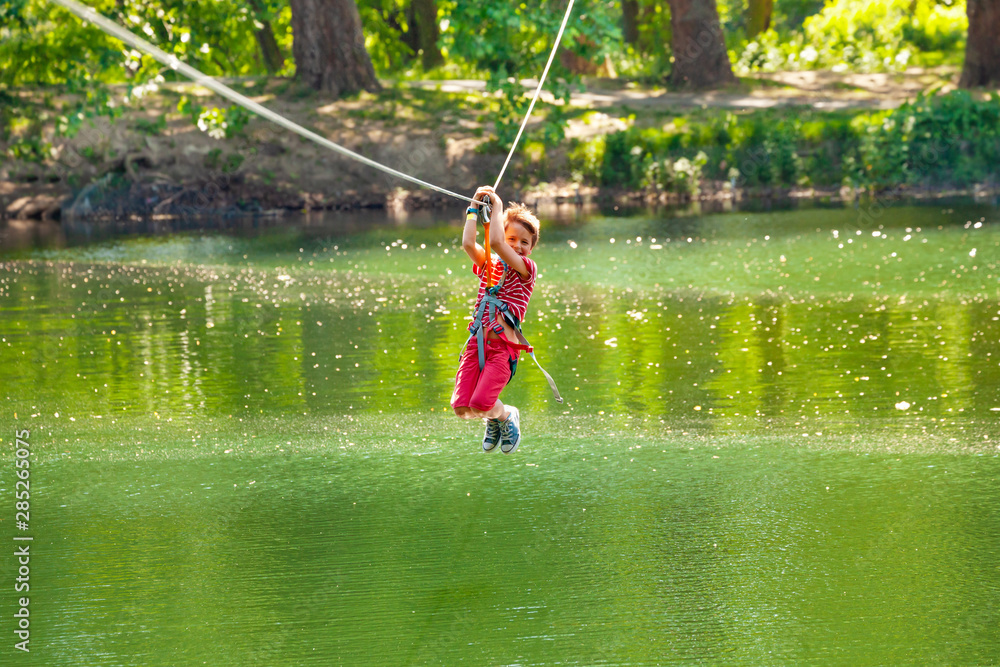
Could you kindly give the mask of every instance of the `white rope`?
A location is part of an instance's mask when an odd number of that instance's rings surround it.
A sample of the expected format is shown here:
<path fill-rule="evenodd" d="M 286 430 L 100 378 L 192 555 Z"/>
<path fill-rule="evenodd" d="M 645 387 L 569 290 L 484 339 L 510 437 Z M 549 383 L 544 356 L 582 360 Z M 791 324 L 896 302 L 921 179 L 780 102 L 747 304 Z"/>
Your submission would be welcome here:
<path fill-rule="evenodd" d="M 493 187 L 496 190 L 515 151 L 519 141 L 541 91 L 550 67 L 553 61 L 572 10 L 574 0 L 569 0 L 569 2 L 551 52 L 547 62 L 539 80 L 534 95 L 505 161 Z"/>
<path fill-rule="evenodd" d="M 76 15 L 85 22 L 91 22 L 106 32 L 132 47 L 148 54 L 163 64 L 205 87 L 274 123 L 329 149 L 358 161 L 373 168 L 418 185 L 476 205 L 482 203 L 471 198 L 440 187 L 377 162 L 337 144 L 289 120 L 230 88 L 217 80 L 182 62 L 174 55 L 169 54 L 104 17 L 93 9 L 72 0 L 50 0 Z M 569 1 L 551 52 L 519 130 L 494 185 L 494 191 L 498 186 L 514 153 L 538 98 L 559 45 L 575 0 Z"/>
<path fill-rule="evenodd" d="M 180 61 L 176 56 L 169 54 L 104 17 L 93 9 L 80 4 L 74 0 L 50 0 L 75 14 L 84 21 L 91 22 L 110 34 L 136 49 L 146 52 L 160 62 L 205 87 L 263 117 L 289 130 L 336 152 L 359 161 L 371 167 L 429 189 L 475 204 L 479 203 L 471 198 L 432 184 L 379 163 L 335 143 L 291 121 L 259 104 L 230 88 L 213 78 Z"/>

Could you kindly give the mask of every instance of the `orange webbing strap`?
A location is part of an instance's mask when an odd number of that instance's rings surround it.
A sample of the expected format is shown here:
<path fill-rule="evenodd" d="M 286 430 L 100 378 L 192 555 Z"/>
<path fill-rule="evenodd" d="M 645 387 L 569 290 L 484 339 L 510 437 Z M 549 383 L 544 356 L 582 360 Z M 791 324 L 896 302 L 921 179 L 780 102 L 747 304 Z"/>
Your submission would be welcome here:
<path fill-rule="evenodd" d="M 491 252 L 490 241 L 490 222 L 488 221 L 484 223 L 485 233 L 485 242 L 484 246 L 486 258 L 485 261 L 484 268 L 486 279 L 486 285 L 487 289 L 491 288 L 493 284 L 492 277 Z"/>
<path fill-rule="evenodd" d="M 485 260 L 484 269 L 486 277 L 486 285 L 487 289 L 493 286 L 490 238 L 491 209 L 489 195 L 482 195 L 479 200 L 483 205 L 479 207 L 478 214 L 479 218 L 483 223 L 485 234 L 484 244 L 485 254 Z"/>

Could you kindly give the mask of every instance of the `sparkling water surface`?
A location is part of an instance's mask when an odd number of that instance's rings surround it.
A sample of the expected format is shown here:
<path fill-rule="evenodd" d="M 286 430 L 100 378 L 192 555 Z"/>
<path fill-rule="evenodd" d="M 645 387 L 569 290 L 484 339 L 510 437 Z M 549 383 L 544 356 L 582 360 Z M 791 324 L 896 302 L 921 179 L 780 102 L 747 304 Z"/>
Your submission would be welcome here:
<path fill-rule="evenodd" d="M 0 492 L 12 498 L 15 429 L 31 430 L 32 652 L 16 659 L 38 665 L 457 664 L 561 665 L 752 664 L 992 664 L 1000 662 L 1000 215 L 995 208 L 966 204 L 883 208 L 876 221 L 853 208 L 685 216 L 643 215 L 545 220 L 535 258 L 541 272 L 524 327 L 566 400 L 559 405 L 528 358 L 503 397 L 521 409 L 524 440 L 515 456 L 479 452 L 482 425 L 450 416 L 448 402 L 476 286 L 455 223 L 425 218 L 406 225 L 308 222 L 240 234 L 208 232 L 115 239 L 64 248 L 8 251 L 0 264 L 0 373 L 4 443 Z M 4 607 L 13 610 L 14 561 L 4 557 Z M 8 545 L 14 533 L 12 499 L 0 525 Z"/>

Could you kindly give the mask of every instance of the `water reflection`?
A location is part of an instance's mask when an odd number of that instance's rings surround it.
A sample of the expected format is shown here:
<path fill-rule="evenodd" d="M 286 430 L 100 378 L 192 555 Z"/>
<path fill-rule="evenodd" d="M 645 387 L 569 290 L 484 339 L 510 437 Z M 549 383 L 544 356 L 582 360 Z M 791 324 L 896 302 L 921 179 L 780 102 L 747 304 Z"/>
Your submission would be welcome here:
<path fill-rule="evenodd" d="M 857 212 L 832 210 L 658 219 L 593 219 L 544 229 L 536 256 L 542 271 L 525 329 L 568 401 L 555 404 L 540 374 L 525 364 L 506 397 L 523 408 L 526 442 L 516 457 L 479 456 L 475 429 L 448 416 L 447 403 L 474 289 L 455 226 L 384 227 L 343 236 L 301 228 L 240 236 L 174 235 L 28 253 L 4 262 L 0 276 L 0 378 L 9 421 L 32 428 L 44 491 L 38 498 L 47 568 L 39 574 L 39 629 L 50 641 L 38 664 L 331 664 L 662 664 L 674 662 L 819 663 L 998 662 L 996 549 L 1000 541 L 996 416 L 1000 407 L 1000 236 L 992 210 L 888 210 L 876 230 L 851 230 Z"/>
<path fill-rule="evenodd" d="M 564 386 L 569 409 L 608 415 L 652 414 L 665 421 L 700 420 L 719 425 L 799 428 L 805 433 L 872 421 L 902 433 L 947 427 L 983 437 L 1000 402 L 996 284 L 1000 241 L 994 226 L 907 232 L 933 242 L 915 262 L 897 267 L 866 294 L 870 258 L 907 253 L 900 229 L 878 232 L 896 243 L 845 253 L 823 227 L 808 234 L 783 228 L 781 239 L 755 235 L 763 223 L 742 221 L 735 231 L 714 220 L 677 219 L 655 229 L 652 221 L 606 221 L 551 233 L 537 253 L 543 274 L 525 329 Z M 361 238 L 307 240 L 291 233 L 254 239 L 199 237 L 117 243 L 8 263 L 3 281 L 4 339 L 0 354 L 11 398 L 33 394 L 69 415 L 138 410 L 167 413 L 197 410 L 209 415 L 288 413 L 335 414 L 444 408 L 472 294 L 452 228 L 410 230 L 410 244 Z M 557 414 L 563 408 L 549 401 L 542 380 L 528 368 L 511 388 L 511 398 Z M 924 287 L 924 276 L 933 271 L 949 277 Z M 908 223 L 925 212 L 899 212 Z M 574 237 L 576 248 L 560 243 L 560 235 Z M 963 250 L 976 245 L 976 259 Z"/>

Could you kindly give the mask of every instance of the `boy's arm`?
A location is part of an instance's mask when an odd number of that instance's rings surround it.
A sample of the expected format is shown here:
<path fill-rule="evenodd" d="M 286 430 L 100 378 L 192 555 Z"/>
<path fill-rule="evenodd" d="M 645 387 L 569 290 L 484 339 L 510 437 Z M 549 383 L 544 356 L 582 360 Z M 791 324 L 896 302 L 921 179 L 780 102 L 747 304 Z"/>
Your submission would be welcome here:
<path fill-rule="evenodd" d="M 477 200 L 484 193 L 490 197 L 492 206 L 490 233 L 490 246 L 504 262 L 524 279 L 530 279 L 530 273 L 523 259 L 505 242 L 505 230 L 503 220 L 503 208 L 502 201 L 492 187 L 484 186 L 478 189 L 476 195 Z"/>
<path fill-rule="evenodd" d="M 476 242 L 477 232 L 477 214 L 473 213 L 468 213 L 463 231 L 462 247 L 472 260 L 475 266 L 481 266 L 485 263 L 486 257 L 485 249 Z"/>
<path fill-rule="evenodd" d="M 507 244 L 505 238 L 505 232 L 502 220 L 496 220 L 496 209 L 494 209 L 494 220 L 491 221 L 490 238 L 491 248 L 506 262 L 508 266 L 519 274 L 522 278 L 526 280 L 530 279 L 530 272 L 522 257 Z"/>

